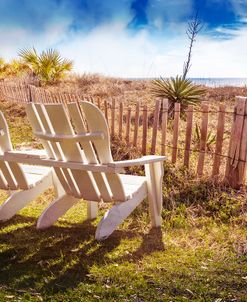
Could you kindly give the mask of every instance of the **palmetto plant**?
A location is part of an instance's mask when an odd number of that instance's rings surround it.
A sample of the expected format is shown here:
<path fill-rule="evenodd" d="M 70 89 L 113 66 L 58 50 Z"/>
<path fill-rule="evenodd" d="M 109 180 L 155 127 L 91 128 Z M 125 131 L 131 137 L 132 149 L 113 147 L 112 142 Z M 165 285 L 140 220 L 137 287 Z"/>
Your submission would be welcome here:
<path fill-rule="evenodd" d="M 19 56 L 22 58 L 23 62 L 27 64 L 31 70 L 38 78 L 42 84 L 51 84 L 56 82 L 60 80 L 65 76 L 67 72 L 72 70 L 73 66 L 73 61 L 67 59 L 63 59 L 58 51 L 53 49 L 49 49 L 46 51 L 42 51 L 41 54 L 38 54 L 35 48 L 25 48 L 19 52 Z"/>
<path fill-rule="evenodd" d="M 200 97 L 205 94 L 205 89 L 199 86 L 194 84 L 191 80 L 185 79 L 181 76 L 175 76 L 177 77 L 172 77 L 168 79 L 164 79 L 161 77 L 160 79 L 156 79 L 151 82 L 151 94 L 155 97 L 166 98 L 170 101 L 169 111 L 173 113 L 174 105 L 177 102 L 181 104 L 181 112 L 183 112 L 185 108 L 189 105 L 197 105 L 200 101 Z"/>

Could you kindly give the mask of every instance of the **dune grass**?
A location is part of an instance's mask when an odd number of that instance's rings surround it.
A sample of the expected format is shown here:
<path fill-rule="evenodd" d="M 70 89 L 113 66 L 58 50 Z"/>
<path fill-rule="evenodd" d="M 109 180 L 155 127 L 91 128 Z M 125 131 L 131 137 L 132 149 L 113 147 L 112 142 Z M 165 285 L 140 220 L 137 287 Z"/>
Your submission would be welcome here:
<path fill-rule="evenodd" d="M 52 187 L 9 221 L 0 223 L 0 301 L 175 301 L 247 301 L 247 232 L 246 195 L 213 183 L 207 179 L 197 180 L 186 170 L 166 163 L 164 177 L 164 204 L 162 229 L 150 229 L 147 202 L 143 203 L 110 238 L 103 242 L 94 241 L 94 235 L 98 221 L 105 211 L 106 205 L 101 204 L 99 218 L 95 221 L 85 221 L 85 205 L 82 201 L 72 208 L 52 227 L 43 231 L 36 231 L 35 226 L 39 215 L 54 196 Z M 4 104 L 0 109 L 6 113 L 14 146 L 18 146 L 22 142 L 33 145 L 33 139 L 26 118 L 20 114 L 9 113 L 12 109 Z M 133 156 L 118 142 L 113 145 L 114 156 L 118 158 Z M 0 204 L 7 198 L 6 192 L 0 191 Z M 136 173 L 142 173 L 142 171 L 132 171 Z"/>

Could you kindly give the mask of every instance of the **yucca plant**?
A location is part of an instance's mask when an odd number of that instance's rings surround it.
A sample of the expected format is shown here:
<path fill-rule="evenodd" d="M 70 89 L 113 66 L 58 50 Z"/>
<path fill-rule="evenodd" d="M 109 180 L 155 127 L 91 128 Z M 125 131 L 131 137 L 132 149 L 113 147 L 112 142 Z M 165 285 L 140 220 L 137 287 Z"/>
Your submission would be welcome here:
<path fill-rule="evenodd" d="M 174 109 L 174 104 L 177 102 L 181 104 L 181 112 L 184 112 L 188 105 L 197 105 L 200 101 L 200 97 L 205 94 L 205 89 L 199 86 L 194 84 L 191 80 L 185 79 L 181 76 L 176 76 L 175 78 L 173 77 L 166 79 L 163 78 L 152 80 L 151 85 L 151 94 L 155 97 L 166 98 L 169 100 L 170 104 L 169 108 L 169 112 L 172 113 Z"/>
<path fill-rule="evenodd" d="M 207 135 L 206 142 L 206 150 L 208 151 L 212 151 L 212 146 L 215 145 L 216 141 L 216 134 L 213 134 L 212 130 L 210 130 Z M 196 122 L 196 124 L 194 138 L 194 142 L 196 146 L 196 147 L 198 150 L 200 146 L 201 136 L 201 129 L 198 125 Z"/>
<path fill-rule="evenodd" d="M 55 83 L 60 80 L 65 76 L 67 72 L 72 70 L 73 66 L 73 61 L 67 59 L 63 59 L 58 51 L 53 49 L 49 49 L 46 51 L 42 51 L 41 54 L 38 54 L 35 48 L 25 48 L 19 52 L 19 55 L 22 59 L 24 63 L 26 63 L 34 74 L 40 80 L 41 84 L 51 84 Z"/>

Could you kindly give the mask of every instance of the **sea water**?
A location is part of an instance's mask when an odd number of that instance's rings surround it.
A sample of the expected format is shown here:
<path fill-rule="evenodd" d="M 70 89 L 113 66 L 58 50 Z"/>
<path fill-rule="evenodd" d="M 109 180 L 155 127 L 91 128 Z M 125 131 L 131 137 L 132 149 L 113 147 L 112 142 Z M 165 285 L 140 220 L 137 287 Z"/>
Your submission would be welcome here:
<path fill-rule="evenodd" d="M 241 87 L 247 87 L 247 78 L 190 78 L 195 84 L 208 86 L 209 87 L 224 87 L 228 86 Z M 151 80 L 156 78 L 125 78 L 128 80 Z"/>
<path fill-rule="evenodd" d="M 227 86 L 242 87 L 246 87 L 247 85 L 247 78 L 191 78 L 192 81 L 197 84 L 212 87 L 223 87 Z"/>

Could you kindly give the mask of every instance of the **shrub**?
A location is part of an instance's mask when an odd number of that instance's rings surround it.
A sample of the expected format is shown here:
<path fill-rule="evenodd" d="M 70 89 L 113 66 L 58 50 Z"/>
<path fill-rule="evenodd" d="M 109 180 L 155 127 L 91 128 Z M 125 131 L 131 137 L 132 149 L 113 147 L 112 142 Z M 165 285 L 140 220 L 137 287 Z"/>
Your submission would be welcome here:
<path fill-rule="evenodd" d="M 30 69 L 39 80 L 43 84 L 53 84 L 64 78 L 67 72 L 72 70 L 73 66 L 73 61 L 67 59 L 63 59 L 60 54 L 57 50 L 49 49 L 46 51 L 42 51 L 40 55 L 37 52 L 35 48 L 27 48 L 19 51 L 19 56 L 22 58 L 23 62 L 27 64 Z"/>
<path fill-rule="evenodd" d="M 169 113 L 172 113 L 174 109 L 174 104 L 177 102 L 181 104 L 181 112 L 184 112 L 188 105 L 197 105 L 200 101 L 200 97 L 205 94 L 205 89 L 199 86 L 194 84 L 191 80 L 185 79 L 181 76 L 177 76 L 174 78 L 172 77 L 168 79 L 164 79 L 162 78 L 151 81 L 151 93 L 154 97 L 167 98 L 169 101 Z"/>

